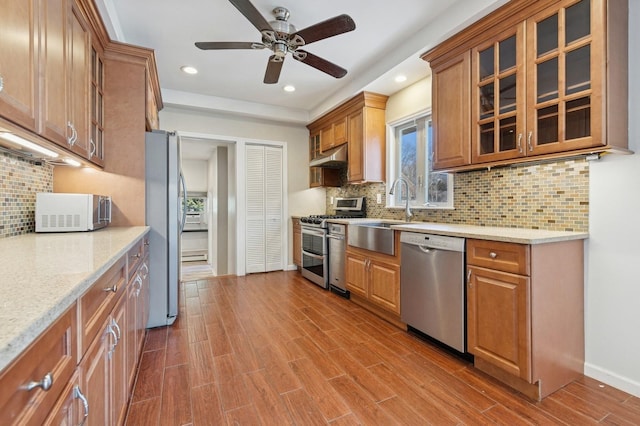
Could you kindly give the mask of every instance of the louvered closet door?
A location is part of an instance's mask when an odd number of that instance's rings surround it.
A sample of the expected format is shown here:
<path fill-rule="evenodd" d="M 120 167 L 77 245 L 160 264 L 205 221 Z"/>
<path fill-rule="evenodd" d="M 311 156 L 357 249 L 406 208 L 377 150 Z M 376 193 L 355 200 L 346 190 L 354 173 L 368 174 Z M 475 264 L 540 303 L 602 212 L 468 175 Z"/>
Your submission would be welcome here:
<path fill-rule="evenodd" d="M 282 148 L 265 147 L 265 172 L 266 214 L 266 244 L 265 253 L 266 271 L 283 270 L 282 259 L 283 246 L 282 241 L 282 213 L 283 209 L 282 182 Z"/>
<path fill-rule="evenodd" d="M 246 273 L 263 272 L 283 269 L 282 262 L 282 203 L 283 199 L 282 188 L 282 149 L 266 146 L 246 145 L 246 204 L 247 208 L 246 219 Z"/>

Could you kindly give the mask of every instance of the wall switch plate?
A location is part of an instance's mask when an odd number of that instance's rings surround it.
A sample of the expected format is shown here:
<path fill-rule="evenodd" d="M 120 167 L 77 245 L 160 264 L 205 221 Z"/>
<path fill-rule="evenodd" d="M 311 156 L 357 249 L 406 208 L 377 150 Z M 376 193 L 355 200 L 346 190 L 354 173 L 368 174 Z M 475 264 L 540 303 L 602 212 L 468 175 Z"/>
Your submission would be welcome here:
<path fill-rule="evenodd" d="M 330 198 L 330 204 L 333 205 L 334 203 L 334 198 L 332 195 Z"/>
<path fill-rule="evenodd" d="M 382 204 L 382 194 L 378 193 L 376 196 L 377 204 Z"/>

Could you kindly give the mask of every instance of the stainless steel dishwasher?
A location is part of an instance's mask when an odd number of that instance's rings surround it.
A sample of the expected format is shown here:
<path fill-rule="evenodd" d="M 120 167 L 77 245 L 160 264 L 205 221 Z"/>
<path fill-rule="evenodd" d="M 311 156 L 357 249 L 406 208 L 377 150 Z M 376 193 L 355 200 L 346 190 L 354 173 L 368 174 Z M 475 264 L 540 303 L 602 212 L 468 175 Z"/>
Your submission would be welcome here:
<path fill-rule="evenodd" d="M 463 353 L 466 351 L 465 334 L 465 296 L 464 275 L 465 261 L 464 257 L 465 245 L 464 238 L 407 232 L 401 232 L 401 319 L 409 326 Z"/>

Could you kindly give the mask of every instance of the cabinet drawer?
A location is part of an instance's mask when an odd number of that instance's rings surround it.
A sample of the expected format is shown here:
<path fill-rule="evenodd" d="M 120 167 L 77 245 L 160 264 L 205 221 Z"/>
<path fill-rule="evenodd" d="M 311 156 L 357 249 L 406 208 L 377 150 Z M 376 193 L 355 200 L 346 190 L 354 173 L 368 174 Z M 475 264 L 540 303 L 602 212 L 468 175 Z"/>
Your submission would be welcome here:
<path fill-rule="evenodd" d="M 144 244 L 145 238 L 140 238 L 128 252 L 127 257 L 127 279 L 130 280 L 133 276 L 140 265 L 143 258 L 144 258 L 145 252 L 147 246 Z"/>
<path fill-rule="evenodd" d="M 91 288 L 80 297 L 78 306 L 80 329 L 79 335 L 80 341 L 78 358 L 81 359 L 94 338 L 101 329 L 103 323 L 109 314 L 120 295 L 124 293 L 125 289 L 125 284 L 126 258 L 123 256 L 104 274 L 94 284 Z"/>
<path fill-rule="evenodd" d="M 19 424 L 24 425 L 41 425 L 71 377 L 77 364 L 76 351 L 76 307 L 75 303 L 59 319 L 39 336 L 0 376 L 0 424 L 5 425 Z M 40 386 L 29 390 L 25 387 L 34 382 L 39 382 L 50 373 L 52 378 L 50 386 L 45 392 Z"/>
<path fill-rule="evenodd" d="M 530 272 L 529 254 L 530 250 L 529 245 L 481 240 L 467 239 L 467 264 L 511 273 L 529 276 Z"/>

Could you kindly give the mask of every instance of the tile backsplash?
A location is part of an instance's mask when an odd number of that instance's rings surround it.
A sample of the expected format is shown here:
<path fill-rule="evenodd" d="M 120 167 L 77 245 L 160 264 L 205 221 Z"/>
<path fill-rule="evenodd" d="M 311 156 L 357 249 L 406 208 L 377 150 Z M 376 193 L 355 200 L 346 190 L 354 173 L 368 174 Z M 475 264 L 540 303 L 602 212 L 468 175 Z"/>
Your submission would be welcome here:
<path fill-rule="evenodd" d="M 575 159 L 548 163 L 520 165 L 454 174 L 454 209 L 414 210 L 414 220 L 447 223 L 462 223 L 475 225 L 586 232 L 588 231 L 589 198 L 589 162 L 583 159 Z M 376 204 L 376 195 L 381 193 L 384 201 L 386 189 L 384 182 L 359 185 L 348 185 L 338 188 L 327 188 L 327 214 L 335 213 L 329 197 L 366 196 L 367 210 L 367 217 L 404 220 L 404 209 L 386 209 L 383 204 Z"/>
<path fill-rule="evenodd" d="M 35 209 L 36 193 L 41 192 L 53 192 L 53 166 L 39 162 L 20 158 L 5 152 L 0 152 L 0 238 L 4 238 L 28 233 L 35 232 Z"/>

